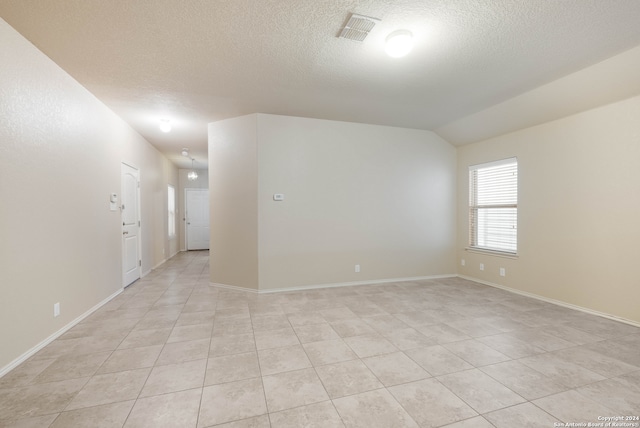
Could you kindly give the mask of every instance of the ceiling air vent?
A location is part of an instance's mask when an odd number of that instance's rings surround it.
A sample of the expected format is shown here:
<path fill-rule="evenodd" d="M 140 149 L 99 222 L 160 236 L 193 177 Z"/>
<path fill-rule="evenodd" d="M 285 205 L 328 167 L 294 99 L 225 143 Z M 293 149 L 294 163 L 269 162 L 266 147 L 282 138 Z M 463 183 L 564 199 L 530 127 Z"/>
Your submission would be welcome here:
<path fill-rule="evenodd" d="M 362 42 L 380 19 L 365 16 L 356 14 L 352 14 L 348 21 L 345 25 L 338 37 Z"/>

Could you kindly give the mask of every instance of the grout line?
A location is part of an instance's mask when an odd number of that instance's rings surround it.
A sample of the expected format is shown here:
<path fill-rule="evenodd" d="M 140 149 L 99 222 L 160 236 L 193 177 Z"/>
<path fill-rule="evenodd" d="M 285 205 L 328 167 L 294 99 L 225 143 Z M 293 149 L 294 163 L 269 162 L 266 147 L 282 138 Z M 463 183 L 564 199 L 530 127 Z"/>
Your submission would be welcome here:
<path fill-rule="evenodd" d="M 394 303 L 393 302 L 385 306 L 381 303 L 388 295 L 386 290 L 378 290 L 372 295 L 365 292 L 371 290 L 357 290 L 356 295 L 343 298 L 338 290 L 336 296 L 328 292 L 322 292 L 308 291 L 308 297 L 300 300 L 293 300 L 289 305 L 297 311 L 286 313 L 283 306 L 287 304 L 285 301 L 286 295 L 282 294 L 279 298 L 273 298 L 266 296 L 259 296 L 248 294 L 240 295 L 230 292 L 234 294 L 223 295 L 223 298 L 219 298 L 220 293 L 226 293 L 226 291 L 221 289 L 212 294 L 212 298 L 215 303 L 214 316 L 210 326 L 211 330 L 208 339 L 205 368 L 201 387 L 189 388 L 178 391 L 169 391 L 154 395 L 150 397 L 160 396 L 165 395 L 192 390 L 200 390 L 200 398 L 198 406 L 196 420 L 200 423 L 200 417 L 203 406 L 203 392 L 207 374 L 209 367 L 211 356 L 211 347 L 216 337 L 214 334 L 216 325 L 222 325 L 228 321 L 231 328 L 233 323 L 244 323 L 247 319 L 251 328 L 251 337 L 253 338 L 254 352 L 257 360 L 263 392 L 263 397 L 266 410 L 266 415 L 271 425 L 271 413 L 267 405 L 266 392 L 264 382 L 263 368 L 259 356 L 259 351 L 256 345 L 256 332 L 254 328 L 254 321 L 258 321 L 264 317 L 276 316 L 279 317 L 283 316 L 287 321 L 288 326 L 283 329 L 290 329 L 294 334 L 298 342 L 296 345 L 288 345 L 284 347 L 294 346 L 301 347 L 307 359 L 312 366 L 301 369 L 286 370 L 277 374 L 303 370 L 313 369 L 316 376 L 323 388 L 337 415 L 338 415 L 342 421 L 342 417 L 338 411 L 334 401 L 341 398 L 353 396 L 373 391 L 386 390 L 400 407 L 404 409 L 411 419 L 414 419 L 411 415 L 391 392 L 390 388 L 401 386 L 428 379 L 433 379 L 472 409 L 481 417 L 483 416 L 470 405 L 441 382 L 439 378 L 469 371 L 475 370 L 483 374 L 510 391 L 525 400 L 524 403 L 519 403 L 497 409 L 487 413 L 495 412 L 510 408 L 526 403 L 531 403 L 535 406 L 554 418 L 557 418 L 533 403 L 533 400 L 528 400 L 515 391 L 514 391 L 502 382 L 484 371 L 483 368 L 499 364 L 511 362 L 519 362 L 527 358 L 546 355 L 561 359 L 564 362 L 597 374 L 599 373 L 572 361 L 562 359 L 557 355 L 563 355 L 557 353 L 566 351 L 568 349 L 578 349 L 590 345 L 592 341 L 585 344 L 576 344 L 565 338 L 558 336 L 557 337 L 573 344 L 570 347 L 557 350 L 547 350 L 540 347 L 541 353 L 531 355 L 527 355 L 517 358 L 513 358 L 486 344 L 481 341 L 482 337 L 472 337 L 451 342 L 445 343 L 435 343 L 430 346 L 440 346 L 463 360 L 466 359 L 448 349 L 446 345 L 450 343 L 458 343 L 464 341 L 472 340 L 494 351 L 502 354 L 509 359 L 506 361 L 500 361 L 488 364 L 477 366 L 469 361 L 471 368 L 437 376 L 434 376 L 413 358 L 406 353 L 408 351 L 429 346 L 419 346 L 405 350 L 399 348 L 393 344 L 396 350 L 377 355 L 361 358 L 354 352 L 355 358 L 351 360 L 337 362 L 319 365 L 315 365 L 309 357 L 309 353 L 302 342 L 299 333 L 291 322 L 290 317 L 303 315 L 306 315 L 305 309 L 313 302 L 327 308 L 323 310 L 337 309 L 333 307 L 336 302 L 346 301 L 350 304 L 357 304 L 358 301 L 365 299 L 371 302 L 373 306 L 368 306 L 369 309 L 379 308 L 384 313 L 377 315 L 371 315 L 370 309 L 364 312 L 360 311 L 361 315 L 354 313 L 347 305 L 341 305 L 338 309 L 347 309 L 356 317 L 346 319 L 346 321 L 351 320 L 357 320 L 365 324 L 373 330 L 373 332 L 354 336 L 350 336 L 346 338 L 342 337 L 338 334 L 338 338 L 327 340 L 338 340 L 353 352 L 353 348 L 344 340 L 350 337 L 365 336 L 374 334 L 378 337 L 384 338 L 385 340 L 390 341 L 388 337 L 381 332 L 386 329 L 385 316 L 391 316 L 395 320 L 403 321 L 396 317 L 396 311 L 401 311 L 397 313 L 402 313 L 405 300 L 404 297 Z M 152 373 L 158 362 L 163 351 L 168 344 L 167 342 L 177 325 L 178 321 L 183 314 L 206 312 L 210 312 L 209 310 L 205 311 L 199 310 L 195 312 L 184 312 L 185 308 L 189 304 L 189 300 L 196 295 L 196 291 L 203 287 L 209 287 L 207 283 L 200 284 L 196 279 L 191 280 L 193 275 L 189 273 L 189 266 L 197 262 L 198 258 L 190 257 L 187 263 L 168 263 L 156 272 L 154 271 L 150 276 L 149 280 L 139 281 L 128 288 L 121 294 L 127 298 L 111 311 L 106 312 L 120 311 L 121 306 L 130 302 L 142 293 L 146 291 L 161 292 L 146 309 L 140 318 L 136 317 L 131 319 L 138 319 L 129 329 L 127 333 L 122 337 L 115 349 L 103 352 L 109 352 L 109 356 L 105 359 L 91 376 L 89 376 L 86 382 L 72 398 L 62 411 L 60 411 L 56 419 L 63 413 L 77 394 L 85 388 L 87 384 L 108 361 L 124 342 L 134 331 L 146 331 L 144 330 L 133 330 L 152 310 L 157 309 L 159 314 L 165 311 L 171 312 L 180 307 L 178 315 L 171 325 L 169 333 L 164 342 L 153 364 L 149 369 L 149 372 L 136 398 L 132 399 L 133 403 L 125 420 L 125 423 L 131 415 L 135 407 L 138 400 L 149 397 L 139 397 L 144 389 Z M 348 362 L 358 360 L 377 380 L 381 386 L 372 390 L 357 392 L 333 399 L 329 394 L 325 385 L 318 373 L 318 369 L 323 366 Z M 427 373 L 430 377 L 423 379 L 414 380 L 392 385 L 388 387 L 381 382 L 379 377 L 370 369 L 365 360 L 369 358 L 378 357 L 382 355 L 387 355 L 399 352 L 413 361 Z M 163 298 L 182 296 L 181 291 L 188 290 L 188 295 L 182 304 L 162 306 L 155 307 L 154 305 Z M 260 302 L 277 307 L 281 311 L 274 314 L 268 313 L 262 315 L 253 313 L 251 310 L 252 304 L 259 304 Z M 229 309 L 231 313 L 235 310 L 242 310 L 248 308 L 248 318 L 225 317 L 221 318 L 216 317 L 218 310 Z M 570 391 L 575 391 L 580 395 L 579 389 L 585 386 L 595 384 L 604 380 L 594 380 L 574 387 L 570 387 L 561 383 L 565 390 L 558 393 L 550 394 L 534 399 L 536 400 L 562 393 Z M 327 323 L 317 324 L 309 324 L 313 326 L 327 325 L 333 329 L 332 323 L 327 321 L 322 313 L 323 309 L 318 309 L 313 311 Z M 502 335 L 516 335 L 513 337 L 518 337 L 517 332 L 521 331 L 521 328 L 516 328 L 506 332 L 502 332 L 491 335 L 483 336 L 488 337 Z M 598 343 L 604 341 L 616 340 L 617 338 L 631 336 L 636 337 L 638 333 L 631 333 L 623 335 L 617 336 L 615 338 L 603 339 L 594 343 Z M 544 325 L 536 327 L 530 327 L 525 331 L 540 332 L 546 332 Z M 553 377 L 544 373 L 525 364 L 527 368 L 539 373 L 545 378 L 553 379 Z M 121 309 L 133 313 L 139 310 L 142 314 L 141 308 L 132 307 Z M 86 321 L 87 324 L 105 322 L 111 319 L 106 317 L 92 322 Z M 286 409 L 284 411 L 296 409 L 319 403 L 314 403 L 310 404 L 305 404 Z M 407 325 L 407 328 L 411 328 L 423 336 L 428 337 L 412 325 Z M 569 326 L 579 332 L 583 332 L 594 336 L 594 334 L 578 328 Z M 606 379 L 613 379 L 623 375 L 611 376 L 599 375 Z M 155 346 L 153 345 L 145 345 L 143 346 L 135 346 L 131 348 L 122 349 L 124 350 L 138 348 L 146 346 Z M 55 356 L 53 362 L 65 357 L 64 355 Z M 200 278 L 206 266 L 203 265 L 198 275 Z M 333 324 L 345 321 L 345 319 L 333 320 Z M 102 406 L 103 404 L 81 408 L 84 409 Z M 424 298 L 429 296 L 422 292 L 419 297 Z M 106 404 L 111 404 L 123 402 L 131 400 L 123 400 Z M 295 292 L 290 294 L 295 297 L 300 292 Z M 446 293 L 442 293 L 442 297 L 450 297 Z M 374 322 L 375 328 L 366 321 Z M 271 349 L 284 348 L 281 346 L 274 348 L 267 348 L 266 350 Z M 138 369 L 129 369 L 125 370 L 120 370 L 119 372 L 131 370 L 140 370 Z M 515 312 L 521 312 L 525 310 L 514 309 Z M 236 381 L 222 382 L 222 384 L 234 382 Z M 630 373 L 640 372 L 640 370 L 635 370 Z M 196 324 L 188 324 L 183 326 L 198 325 Z M 296 327 L 307 327 L 303 324 Z M 405 290 L 401 285 L 399 290 Z M 528 342 L 523 339 L 518 339 L 523 342 Z M 181 363 L 169 363 L 172 364 L 183 364 Z M 395 288 L 388 291 L 395 291 Z M 274 330 L 264 330 L 268 332 Z M 318 343 L 317 342 L 307 342 L 309 343 Z M 476 319 L 483 317 L 474 317 Z M 281 327 L 276 330 L 282 330 Z M 242 335 L 247 333 L 238 333 Z M 197 360 L 188 360 L 192 362 Z M 82 409 L 73 409 L 77 411 Z M 245 418 L 246 420 L 252 419 L 250 418 Z M 412 291 L 417 289 L 411 288 Z M 217 307 L 222 304 L 221 308 Z M 379 320 L 382 324 L 377 323 Z M 384 317 L 379 319 L 376 317 Z M 90 353 L 98 353 L 103 351 Z M 228 355 L 236 355 L 237 353 Z M 91 335 L 85 337 L 92 337 Z"/>
<path fill-rule="evenodd" d="M 249 318 L 251 326 L 251 332 L 253 339 L 255 350 L 255 354 L 258 365 L 258 367 L 260 374 L 260 379 L 262 387 L 264 403 L 267 417 L 271 426 L 270 410 L 268 406 L 266 395 L 266 389 L 264 383 L 264 377 L 262 371 L 262 367 L 259 356 L 259 350 L 257 349 L 257 345 L 255 336 L 255 332 L 253 326 L 253 317 L 249 308 Z"/>

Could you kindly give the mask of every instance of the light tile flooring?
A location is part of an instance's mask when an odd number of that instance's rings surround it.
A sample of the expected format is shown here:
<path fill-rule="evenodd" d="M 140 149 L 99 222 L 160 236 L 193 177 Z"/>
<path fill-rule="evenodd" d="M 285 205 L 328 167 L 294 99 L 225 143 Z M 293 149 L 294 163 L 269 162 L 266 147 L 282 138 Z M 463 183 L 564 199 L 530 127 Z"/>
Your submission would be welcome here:
<path fill-rule="evenodd" d="M 596 423 L 600 417 L 640 415 L 640 328 L 555 306 L 457 278 L 261 295 L 213 287 L 208 284 L 208 252 L 181 253 L 134 285 L 0 380 L 0 426 L 7 427 L 344 427 L 553 427 L 556 422 Z"/>

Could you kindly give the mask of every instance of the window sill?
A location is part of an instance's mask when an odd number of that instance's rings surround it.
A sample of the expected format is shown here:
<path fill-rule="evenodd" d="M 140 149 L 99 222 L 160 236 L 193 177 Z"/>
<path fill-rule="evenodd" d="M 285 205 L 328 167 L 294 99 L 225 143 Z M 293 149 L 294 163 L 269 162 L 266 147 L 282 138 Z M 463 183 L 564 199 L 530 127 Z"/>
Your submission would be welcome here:
<path fill-rule="evenodd" d="M 466 247 L 465 251 L 473 253 L 477 253 L 495 256 L 498 257 L 513 259 L 518 259 L 519 255 L 516 253 L 512 253 L 486 249 L 470 247 Z"/>

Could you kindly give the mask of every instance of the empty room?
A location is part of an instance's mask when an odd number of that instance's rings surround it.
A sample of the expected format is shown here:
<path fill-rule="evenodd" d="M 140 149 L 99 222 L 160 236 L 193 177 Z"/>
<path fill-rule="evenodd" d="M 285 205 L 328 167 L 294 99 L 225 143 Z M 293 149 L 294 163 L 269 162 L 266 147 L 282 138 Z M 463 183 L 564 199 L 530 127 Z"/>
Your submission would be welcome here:
<path fill-rule="evenodd" d="M 640 427 L 640 78 L 640 3 L 636 0 L 109 0 L 0 0 L 0 427 L 169 427 L 173 428 L 426 427 L 476 428 L 601 426 Z"/>

